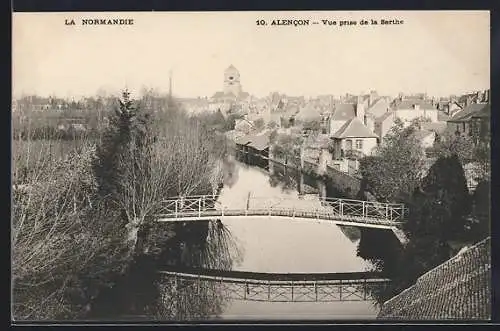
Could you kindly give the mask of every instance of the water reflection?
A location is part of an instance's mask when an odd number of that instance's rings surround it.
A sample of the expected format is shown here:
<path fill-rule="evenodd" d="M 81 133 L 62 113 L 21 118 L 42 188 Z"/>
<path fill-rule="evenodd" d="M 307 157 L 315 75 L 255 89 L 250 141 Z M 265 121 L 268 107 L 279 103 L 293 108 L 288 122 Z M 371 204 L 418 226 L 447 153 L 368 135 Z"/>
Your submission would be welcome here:
<path fill-rule="evenodd" d="M 193 267 L 223 270 L 231 270 L 235 264 L 241 263 L 243 254 L 241 247 L 234 241 L 227 227 L 219 220 L 206 222 L 186 222 L 178 226 L 181 230 L 177 229 L 176 242 L 170 242 L 165 259 L 167 263 L 160 268 L 179 267 Z M 197 320 L 219 315 L 225 308 L 224 294 L 220 290 L 217 283 L 203 282 L 202 286 L 195 281 L 177 279 L 166 276 L 160 276 L 156 282 L 159 293 L 159 298 L 152 314 L 156 320 Z M 199 231 L 203 231 L 203 239 L 195 235 Z"/>
<path fill-rule="evenodd" d="M 318 223 L 314 221 L 308 222 L 262 218 L 243 217 L 239 219 L 225 219 L 224 223 L 232 233 L 233 240 L 238 241 L 245 251 L 242 263 L 233 269 L 243 271 L 287 273 L 292 272 L 303 272 L 310 273 L 364 271 L 372 267 L 367 261 L 357 256 L 357 244 L 361 236 L 359 230 L 350 227 L 340 228 L 333 224 Z M 232 172 L 238 179 L 231 187 L 223 186 L 219 199 L 223 204 L 236 208 L 244 208 L 250 196 L 255 202 L 260 197 L 270 197 L 265 204 L 276 202 L 282 206 L 287 203 L 293 205 L 304 203 L 320 203 L 318 195 L 339 197 L 333 184 L 300 174 L 296 170 L 277 165 L 268 170 L 237 163 Z M 370 302 L 280 303 L 237 301 L 227 300 L 219 318 L 255 319 L 276 318 L 291 319 L 295 318 L 308 319 L 375 318 L 378 309 Z"/>
<path fill-rule="evenodd" d="M 225 307 L 224 295 L 220 290 L 217 283 L 205 282 L 200 287 L 200 283 L 193 280 L 184 280 L 166 276 L 160 276 L 156 283 L 160 296 L 153 312 L 154 319 L 161 320 L 195 320 L 204 319 L 221 314 Z M 192 236 L 186 235 L 174 245 L 178 250 L 178 254 L 171 254 L 169 262 L 162 268 L 185 266 L 224 270 L 231 270 L 234 264 L 241 262 L 242 254 L 241 250 L 232 239 L 229 230 L 219 221 L 206 222 L 206 237 L 201 241 Z M 186 223 L 182 227 L 194 229 L 201 227 L 200 223 Z M 177 261 L 172 261 L 172 257 L 178 257 Z"/>
<path fill-rule="evenodd" d="M 171 234 L 162 244 L 160 256 L 136 262 L 117 292 L 128 293 L 113 301 L 125 303 L 123 308 L 114 310 L 115 316 L 127 314 L 146 315 L 148 320 L 199 320 L 215 318 L 249 318 L 260 319 L 272 317 L 289 319 L 300 318 L 340 319 L 345 318 L 374 318 L 379 310 L 370 302 L 292 303 L 288 304 L 229 300 L 216 282 L 201 282 L 177 279 L 158 274 L 156 270 L 185 267 L 262 272 L 305 273 L 365 271 L 372 267 L 370 263 L 358 256 L 358 244 L 363 235 L 358 229 L 350 227 L 340 227 L 330 224 L 261 218 L 242 217 L 241 219 L 226 219 L 222 221 L 186 222 L 167 225 Z M 224 162 L 224 184 L 219 193 L 218 201 L 233 208 L 240 208 L 247 204 L 250 196 L 273 197 L 266 202 L 273 200 L 280 201 L 286 200 L 291 203 L 320 203 L 318 196 L 343 197 L 332 184 L 300 173 L 295 170 L 276 165 L 269 170 L 248 166 L 230 159 Z M 303 199 L 306 193 L 315 193 L 307 199 Z M 150 231 L 161 231 L 157 228 Z"/>

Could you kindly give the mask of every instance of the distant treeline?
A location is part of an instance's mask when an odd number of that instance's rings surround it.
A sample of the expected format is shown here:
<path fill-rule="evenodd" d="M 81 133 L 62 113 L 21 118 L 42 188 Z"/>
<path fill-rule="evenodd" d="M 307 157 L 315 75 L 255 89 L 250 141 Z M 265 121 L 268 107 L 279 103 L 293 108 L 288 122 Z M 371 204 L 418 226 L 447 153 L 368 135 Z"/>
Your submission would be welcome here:
<path fill-rule="evenodd" d="M 97 128 L 83 129 L 78 129 L 71 126 L 67 128 L 61 129 L 54 126 L 40 126 L 32 128 L 13 128 L 13 139 L 16 140 L 43 140 L 47 139 L 66 140 L 93 139 L 99 138 L 102 132 L 102 131 Z"/>

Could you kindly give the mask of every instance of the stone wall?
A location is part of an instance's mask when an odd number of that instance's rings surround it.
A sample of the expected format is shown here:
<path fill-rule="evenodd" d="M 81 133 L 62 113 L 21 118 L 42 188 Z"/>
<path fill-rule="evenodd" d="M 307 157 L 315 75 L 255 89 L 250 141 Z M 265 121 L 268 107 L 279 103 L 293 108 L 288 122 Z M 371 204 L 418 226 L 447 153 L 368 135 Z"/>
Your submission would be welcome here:
<path fill-rule="evenodd" d="M 351 198 L 355 198 L 360 189 L 361 179 L 357 178 L 327 166 L 326 176 L 333 182 L 338 190 L 347 194 Z"/>

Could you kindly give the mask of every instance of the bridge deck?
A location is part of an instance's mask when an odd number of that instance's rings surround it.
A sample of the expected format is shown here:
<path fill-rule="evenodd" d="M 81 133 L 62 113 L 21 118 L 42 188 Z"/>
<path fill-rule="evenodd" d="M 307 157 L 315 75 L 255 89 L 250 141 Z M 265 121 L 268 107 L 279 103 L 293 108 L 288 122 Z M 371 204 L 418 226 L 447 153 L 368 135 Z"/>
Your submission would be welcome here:
<path fill-rule="evenodd" d="M 327 273 L 269 273 L 242 271 L 228 270 L 203 269 L 199 268 L 182 268 L 166 267 L 158 272 L 173 275 L 181 275 L 187 278 L 204 278 L 242 280 L 246 281 L 253 280 L 286 282 L 293 281 L 307 281 L 305 282 L 332 280 L 330 281 L 351 280 L 365 280 L 386 279 L 380 272 L 349 272 Z"/>
<path fill-rule="evenodd" d="M 220 297 L 238 300 L 278 302 L 325 302 L 348 301 L 361 301 L 372 300 L 371 291 L 391 283 L 389 279 L 383 278 L 381 274 L 372 272 L 330 273 L 309 274 L 301 273 L 261 273 L 237 271 L 231 271 L 176 268 L 176 269 L 157 271 L 171 283 L 164 288 L 173 288 L 175 293 L 182 293 L 186 291 L 202 297 Z M 171 300 L 166 295 L 165 300 Z"/>
<path fill-rule="evenodd" d="M 281 209 L 276 208 L 274 209 L 251 209 L 247 210 L 243 209 L 223 210 L 203 210 L 199 212 L 197 211 L 183 211 L 176 213 L 167 213 L 157 214 L 156 217 L 167 220 L 183 220 L 181 221 L 193 220 L 197 218 L 214 219 L 212 218 L 231 216 L 241 217 L 250 216 L 278 216 L 294 218 L 298 218 L 317 219 L 335 221 L 344 221 L 354 223 L 372 224 L 388 226 L 388 227 L 401 225 L 401 222 L 385 220 L 380 218 L 373 218 L 365 216 L 341 215 L 334 213 L 315 211 L 305 211 L 286 209 L 285 208 Z"/>
<path fill-rule="evenodd" d="M 249 197 L 244 201 L 234 202 L 239 206 L 230 208 L 217 200 L 217 196 L 192 196 L 188 197 L 175 197 L 164 200 L 154 216 L 159 221 L 165 222 L 182 221 L 198 221 L 229 217 L 276 217 L 333 222 L 334 224 L 376 228 L 392 229 L 399 240 L 404 244 L 406 240 L 403 232 L 396 229 L 402 225 L 408 210 L 401 204 L 382 203 L 378 202 L 346 199 L 328 198 L 320 198 L 316 200 L 290 199 L 274 199 L 262 197 Z"/>

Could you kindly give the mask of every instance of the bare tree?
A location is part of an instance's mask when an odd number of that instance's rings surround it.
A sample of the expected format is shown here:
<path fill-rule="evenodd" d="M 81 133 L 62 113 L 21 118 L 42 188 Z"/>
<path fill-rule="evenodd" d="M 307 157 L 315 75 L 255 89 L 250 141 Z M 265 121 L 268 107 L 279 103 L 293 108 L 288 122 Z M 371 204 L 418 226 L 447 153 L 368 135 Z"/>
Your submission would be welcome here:
<path fill-rule="evenodd" d="M 90 143 L 82 153 L 73 153 L 61 161 L 38 158 L 39 162 L 32 165 L 24 180 L 24 186 L 20 189 L 15 187 L 13 194 L 12 215 L 12 268 L 13 290 L 13 317 L 19 320 L 32 319 L 36 320 L 73 317 L 79 314 L 78 309 L 67 295 L 80 271 L 86 267 L 90 274 L 96 268 L 95 259 L 101 252 L 107 251 L 111 260 L 113 255 L 107 241 L 102 239 L 111 232 L 116 236 L 120 235 L 113 229 L 103 226 L 102 218 L 89 218 L 90 213 L 96 216 L 95 210 L 99 210 L 98 206 L 92 204 L 96 186 L 89 168 L 93 150 Z M 48 153 L 48 145 L 39 144 L 39 153 Z M 106 270 L 105 264 L 98 267 Z M 15 167 L 22 163 L 14 162 Z"/>

